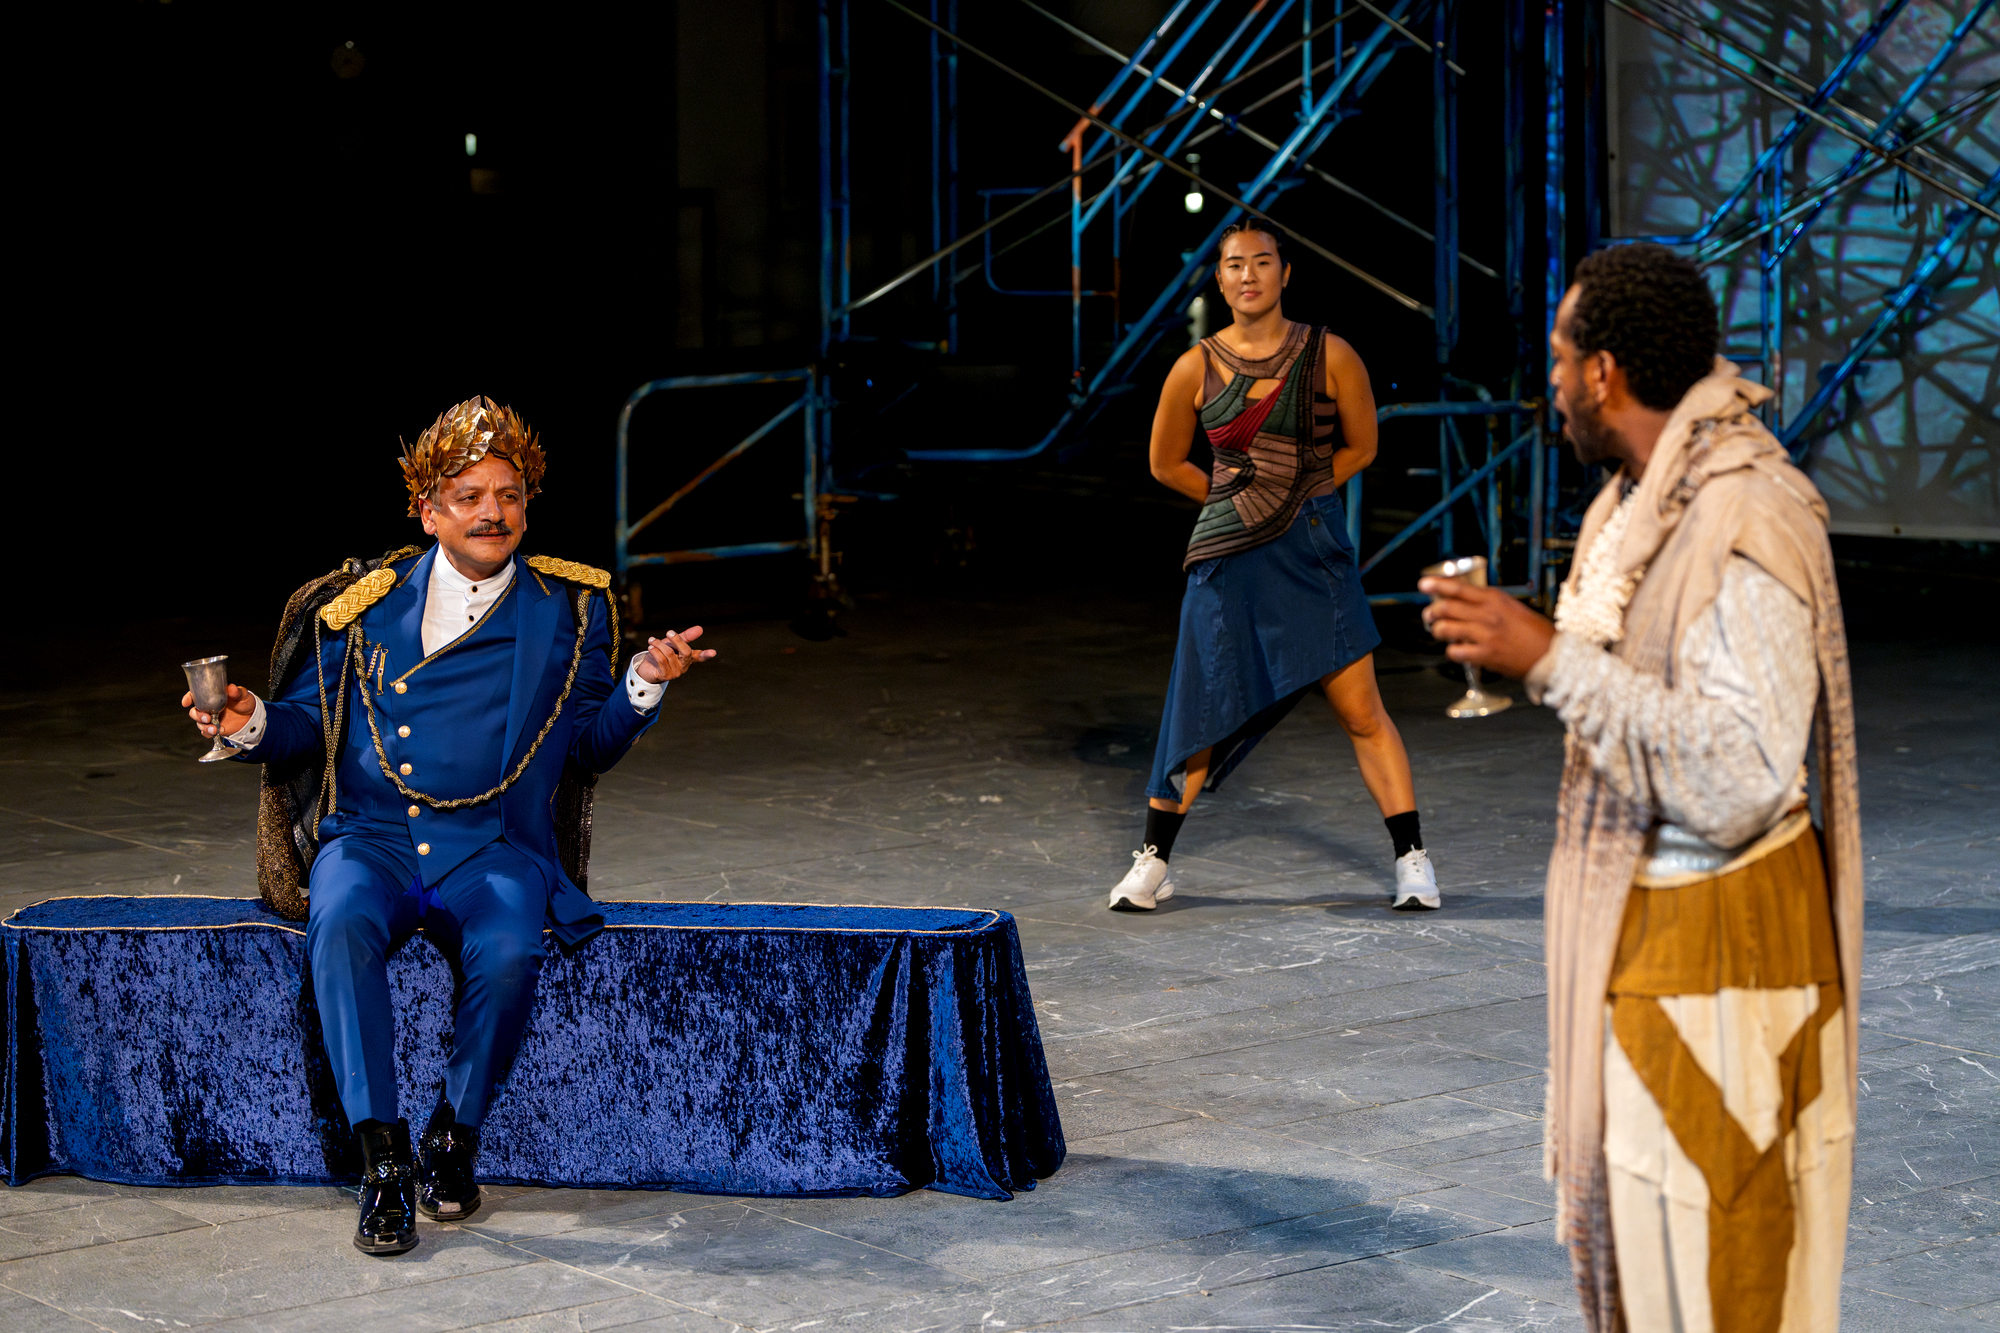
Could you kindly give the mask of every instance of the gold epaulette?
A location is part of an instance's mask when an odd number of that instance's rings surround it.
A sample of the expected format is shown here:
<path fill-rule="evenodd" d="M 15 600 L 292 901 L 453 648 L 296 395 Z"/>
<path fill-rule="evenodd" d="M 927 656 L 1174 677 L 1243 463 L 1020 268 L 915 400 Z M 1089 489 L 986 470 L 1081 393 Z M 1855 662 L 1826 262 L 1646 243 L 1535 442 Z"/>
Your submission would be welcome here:
<path fill-rule="evenodd" d="M 576 562 L 543 555 L 528 556 L 526 562 L 531 568 L 542 574 L 599 589 L 606 589 L 610 585 L 611 577 L 608 571 Z"/>
<path fill-rule="evenodd" d="M 321 618 L 329 628 L 335 631 L 343 631 L 358 617 L 395 587 L 398 580 L 397 572 L 386 565 L 360 577 L 352 585 L 332 599 L 320 612 Z"/>

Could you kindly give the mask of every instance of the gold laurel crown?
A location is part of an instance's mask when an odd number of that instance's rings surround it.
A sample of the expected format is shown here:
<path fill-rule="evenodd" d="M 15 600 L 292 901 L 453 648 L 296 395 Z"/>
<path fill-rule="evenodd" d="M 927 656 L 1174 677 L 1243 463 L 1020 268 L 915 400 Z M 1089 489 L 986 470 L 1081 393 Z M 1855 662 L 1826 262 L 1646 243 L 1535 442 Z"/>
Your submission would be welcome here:
<path fill-rule="evenodd" d="M 328 603 L 320 612 L 321 618 L 328 627 L 336 632 L 345 630 L 353 621 L 395 587 L 398 579 L 397 573 L 386 565 L 364 575 Z"/>
<path fill-rule="evenodd" d="M 580 563 L 543 555 L 526 557 L 526 563 L 539 573 L 602 590 L 610 587 L 611 577 L 608 571 Z"/>
<path fill-rule="evenodd" d="M 419 499 L 428 498 L 441 480 L 456 475 L 490 455 L 505 459 L 521 473 L 528 499 L 537 494 L 546 469 L 546 458 L 536 435 L 513 409 L 499 405 L 483 395 L 453 406 L 423 432 L 415 446 L 406 445 L 400 463 L 410 495 L 408 516 L 419 516 Z"/>

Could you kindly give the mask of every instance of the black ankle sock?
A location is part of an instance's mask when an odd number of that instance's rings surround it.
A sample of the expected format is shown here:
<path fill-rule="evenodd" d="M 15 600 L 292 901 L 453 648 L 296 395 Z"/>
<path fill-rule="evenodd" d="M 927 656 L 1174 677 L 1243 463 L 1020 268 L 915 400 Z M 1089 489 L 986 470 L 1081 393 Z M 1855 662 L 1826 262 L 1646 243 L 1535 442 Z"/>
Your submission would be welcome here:
<path fill-rule="evenodd" d="M 1143 844 L 1154 847 L 1158 858 L 1163 862 L 1169 860 L 1174 843 L 1186 818 L 1184 813 L 1164 811 L 1148 806 Z"/>
<path fill-rule="evenodd" d="M 1412 850 L 1421 850 L 1424 845 L 1421 834 L 1419 812 L 1412 810 L 1385 818 L 1384 822 L 1392 838 L 1396 858 L 1400 858 Z"/>

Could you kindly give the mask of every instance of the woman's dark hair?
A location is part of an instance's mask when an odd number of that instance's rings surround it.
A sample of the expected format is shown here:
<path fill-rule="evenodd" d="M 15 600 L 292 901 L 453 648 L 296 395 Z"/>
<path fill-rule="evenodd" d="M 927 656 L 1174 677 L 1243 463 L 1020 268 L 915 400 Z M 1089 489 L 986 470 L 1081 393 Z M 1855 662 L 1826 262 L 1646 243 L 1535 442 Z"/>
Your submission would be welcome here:
<path fill-rule="evenodd" d="M 1672 410 L 1695 383 L 1710 374 L 1720 341 L 1717 305 L 1699 269 L 1689 260 L 1658 244 L 1639 243 L 1603 249 L 1584 258 L 1576 267 L 1574 280 L 1579 288 L 1567 335 L 1582 354 L 1607 351 L 1624 371 L 1634 396 L 1646 407 L 1658 411 Z"/>
<path fill-rule="evenodd" d="M 1218 241 L 1217 262 L 1221 260 L 1224 246 L 1230 237 L 1244 233 L 1259 233 L 1269 236 L 1273 242 L 1273 249 L 1280 264 L 1284 263 L 1284 235 L 1274 224 L 1263 218 L 1252 216 L 1225 226 Z"/>

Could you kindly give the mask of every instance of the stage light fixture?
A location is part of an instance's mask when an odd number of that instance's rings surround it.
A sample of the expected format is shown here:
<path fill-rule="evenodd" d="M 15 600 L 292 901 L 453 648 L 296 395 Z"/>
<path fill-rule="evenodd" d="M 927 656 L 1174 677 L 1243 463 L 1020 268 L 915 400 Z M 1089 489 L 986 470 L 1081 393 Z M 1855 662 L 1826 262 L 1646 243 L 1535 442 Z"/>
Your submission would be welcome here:
<path fill-rule="evenodd" d="M 1187 212 L 1191 214 L 1196 214 L 1202 212 L 1205 202 L 1205 196 L 1197 189 L 1191 189 L 1184 197 L 1184 205 Z"/>
<path fill-rule="evenodd" d="M 478 139 L 475 133 L 466 133 L 464 137 L 465 152 L 468 157 L 476 156 L 478 149 Z"/>
<path fill-rule="evenodd" d="M 343 80 L 349 80 L 360 76 L 366 64 L 365 54 L 359 49 L 354 41 L 348 40 L 334 50 L 330 59 L 330 65 L 334 73 Z"/>

